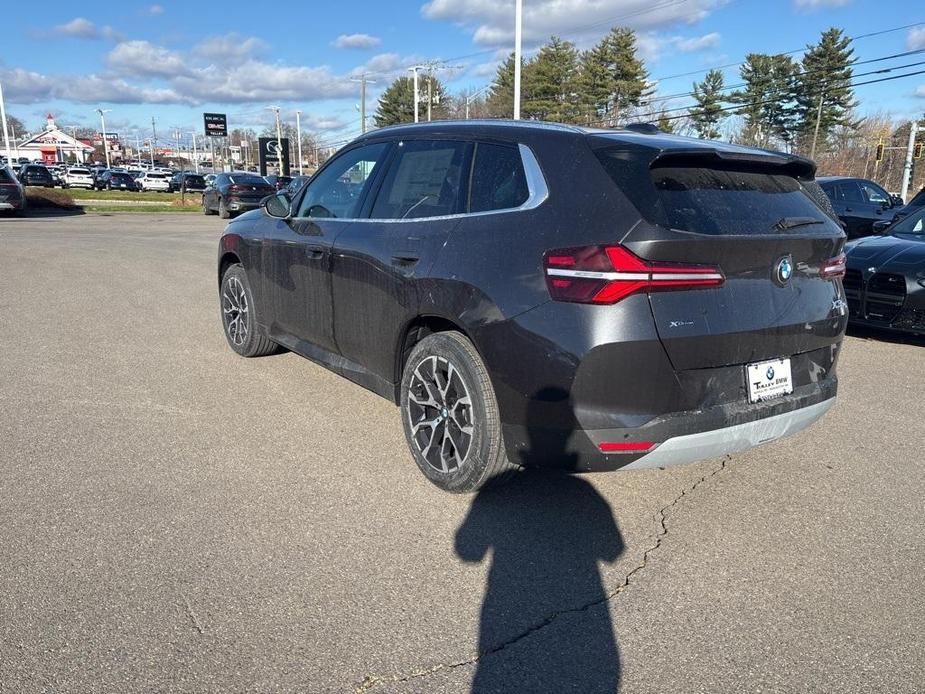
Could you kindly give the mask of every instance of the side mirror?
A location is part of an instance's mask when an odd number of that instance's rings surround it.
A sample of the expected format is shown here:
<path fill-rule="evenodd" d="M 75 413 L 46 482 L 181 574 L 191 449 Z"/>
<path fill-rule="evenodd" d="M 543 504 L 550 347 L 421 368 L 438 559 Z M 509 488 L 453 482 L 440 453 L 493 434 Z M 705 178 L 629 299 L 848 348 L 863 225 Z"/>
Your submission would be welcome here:
<path fill-rule="evenodd" d="M 890 195 L 892 207 L 900 207 L 904 205 L 904 201 L 902 197 L 898 195 Z"/>
<path fill-rule="evenodd" d="M 876 234 L 883 234 L 892 223 L 892 221 L 882 220 L 875 222 L 872 226 L 872 231 Z"/>
<path fill-rule="evenodd" d="M 281 219 L 288 219 L 291 215 L 291 202 L 288 196 L 284 193 L 277 194 L 268 196 L 261 201 L 261 205 L 270 217 Z"/>

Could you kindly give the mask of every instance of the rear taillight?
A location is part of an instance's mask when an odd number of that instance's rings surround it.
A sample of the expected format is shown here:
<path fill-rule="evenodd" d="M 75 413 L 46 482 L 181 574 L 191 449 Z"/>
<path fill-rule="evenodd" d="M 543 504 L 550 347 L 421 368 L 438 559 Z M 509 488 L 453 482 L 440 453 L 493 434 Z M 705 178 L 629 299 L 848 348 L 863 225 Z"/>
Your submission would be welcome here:
<path fill-rule="evenodd" d="M 658 291 L 681 290 L 721 286 L 725 279 L 720 269 L 714 266 L 665 263 L 653 263 L 640 258 L 621 246 L 587 246 L 554 250 L 546 253 L 544 263 L 548 288 L 553 300 L 582 303 L 613 304 L 634 293 Z"/>
<path fill-rule="evenodd" d="M 820 277 L 824 279 L 829 279 L 844 278 L 846 271 L 846 255 L 843 253 L 835 257 L 831 258 L 823 263 L 820 270 Z"/>

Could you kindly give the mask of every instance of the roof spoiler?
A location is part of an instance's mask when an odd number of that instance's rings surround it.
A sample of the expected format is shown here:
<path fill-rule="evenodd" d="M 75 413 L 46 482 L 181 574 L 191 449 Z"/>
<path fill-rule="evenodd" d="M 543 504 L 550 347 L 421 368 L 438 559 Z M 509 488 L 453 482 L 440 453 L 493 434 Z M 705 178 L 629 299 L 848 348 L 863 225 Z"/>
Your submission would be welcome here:
<path fill-rule="evenodd" d="M 739 168 L 735 165 L 746 165 L 749 169 L 781 173 L 803 180 L 811 180 L 815 177 L 816 165 L 812 160 L 794 155 L 766 150 L 736 150 L 693 148 L 664 150 L 655 156 L 650 163 L 650 168 L 674 166 L 690 167 L 697 166 L 715 167 L 717 166 Z"/>

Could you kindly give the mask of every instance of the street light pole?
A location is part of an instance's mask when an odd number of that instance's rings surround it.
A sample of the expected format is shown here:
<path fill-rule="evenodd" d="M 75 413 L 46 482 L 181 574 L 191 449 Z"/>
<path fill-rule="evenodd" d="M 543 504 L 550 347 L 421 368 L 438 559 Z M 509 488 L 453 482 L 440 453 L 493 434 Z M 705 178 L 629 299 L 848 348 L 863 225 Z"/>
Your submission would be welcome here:
<path fill-rule="evenodd" d="M 192 148 L 194 164 L 196 173 L 199 174 L 199 165 L 197 149 L 196 140 L 196 131 L 191 131 L 190 133 L 192 141 Z"/>
<path fill-rule="evenodd" d="M 155 119 L 153 116 L 151 120 L 152 126 L 152 133 L 153 135 L 151 143 L 150 152 L 151 166 L 153 170 L 154 167 L 154 151 L 156 144 L 156 130 Z"/>
<path fill-rule="evenodd" d="M 413 72 L 414 110 L 414 122 L 419 123 L 419 93 L 418 70 L 424 66 L 417 65 L 408 69 Z"/>
<path fill-rule="evenodd" d="M 101 119 L 102 135 L 107 169 L 111 168 L 110 157 L 104 117 L 104 113 L 111 111 L 111 109 L 103 109 L 99 108 L 95 110 L 99 113 Z"/>
<path fill-rule="evenodd" d="M 2 123 L 4 140 L 7 160 L 7 165 L 12 166 L 12 151 L 10 145 L 10 141 L 7 121 L 2 89 L 2 85 L 0 85 L 0 118 L 2 118 Z"/>
<path fill-rule="evenodd" d="M 298 161 L 299 171 L 299 176 L 303 175 L 303 163 L 301 130 L 300 119 L 302 111 L 297 109 L 296 114 L 297 142 L 297 148 L 299 163 Z"/>
<path fill-rule="evenodd" d="M 523 0 L 515 0 L 515 43 L 514 58 L 515 62 L 514 69 L 514 89 L 513 120 L 520 120 L 521 82 L 522 40 L 523 6 Z"/>
<path fill-rule="evenodd" d="M 905 202 L 909 187 L 913 164 L 913 157 L 915 145 L 915 141 L 918 129 L 918 123 L 914 119 L 911 124 L 906 156 L 903 169 L 902 184 L 900 195 Z"/>

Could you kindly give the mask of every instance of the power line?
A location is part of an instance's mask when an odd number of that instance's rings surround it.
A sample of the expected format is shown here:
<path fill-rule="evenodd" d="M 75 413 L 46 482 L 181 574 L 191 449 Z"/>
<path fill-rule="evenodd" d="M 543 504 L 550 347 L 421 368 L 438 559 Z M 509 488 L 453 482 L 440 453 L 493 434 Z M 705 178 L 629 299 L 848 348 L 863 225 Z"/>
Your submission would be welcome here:
<path fill-rule="evenodd" d="M 909 77 L 925 74 L 925 70 L 921 70 L 914 72 L 855 83 L 846 85 L 851 88 Z M 741 110 L 746 106 L 740 104 L 718 109 L 713 113 Z M 778 99 L 769 99 L 764 101 L 748 104 L 748 106 L 758 106 L 776 103 L 780 103 Z M 678 115 L 663 117 L 659 116 L 658 120 L 674 120 L 688 117 L 687 113 Z M 591 122 L 591 125 L 598 125 L 607 123 L 608 121 L 602 120 Z M 689 110 L 689 106 L 682 109 L 672 109 L 675 110 Z M 831 83 L 839 80 L 830 80 Z M 796 108 L 794 106 L 784 108 Z"/>

